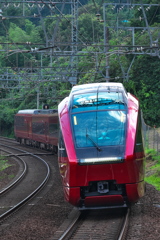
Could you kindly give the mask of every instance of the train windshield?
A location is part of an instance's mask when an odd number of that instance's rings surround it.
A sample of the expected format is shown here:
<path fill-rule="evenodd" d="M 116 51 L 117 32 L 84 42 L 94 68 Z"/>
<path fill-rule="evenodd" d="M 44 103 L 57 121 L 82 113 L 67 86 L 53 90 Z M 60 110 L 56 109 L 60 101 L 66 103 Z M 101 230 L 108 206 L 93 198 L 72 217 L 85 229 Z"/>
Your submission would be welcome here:
<path fill-rule="evenodd" d="M 83 95 L 76 95 L 74 98 L 71 112 L 72 112 L 71 116 L 76 148 L 81 148 L 94 147 L 100 151 L 102 146 L 109 146 L 124 145 L 125 141 L 126 116 L 126 105 L 123 98 L 122 94 L 114 92 L 110 93 L 106 96 L 102 91 L 98 96 L 91 93 Z"/>
<path fill-rule="evenodd" d="M 85 94 L 75 95 L 73 99 L 72 109 L 72 113 L 74 112 L 89 111 L 96 110 L 115 109 L 125 109 L 125 104 L 123 96 L 121 92 L 107 92 L 109 93 L 103 92 L 99 92 L 97 96 L 97 93 L 91 93 Z"/>

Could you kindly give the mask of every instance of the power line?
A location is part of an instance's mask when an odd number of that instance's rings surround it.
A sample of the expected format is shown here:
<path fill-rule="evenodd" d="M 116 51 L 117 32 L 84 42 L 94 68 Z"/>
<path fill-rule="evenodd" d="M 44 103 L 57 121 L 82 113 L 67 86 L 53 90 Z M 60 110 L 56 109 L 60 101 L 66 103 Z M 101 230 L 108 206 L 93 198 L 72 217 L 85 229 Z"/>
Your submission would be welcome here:
<path fill-rule="evenodd" d="M 10 63 L 12 67 L 8 68 L 8 72 L 11 71 L 18 66 L 9 58 L 15 55 L 19 57 L 21 53 L 26 60 L 34 66 L 31 68 L 17 68 L 16 78 L 14 73 L 10 73 L 10 79 L 18 79 L 19 81 L 23 78 L 30 80 L 36 77 L 48 81 L 49 78 L 53 81 L 67 81 L 74 82 L 71 80 L 77 81 L 75 75 L 79 75 L 86 71 L 77 71 L 77 67 L 78 59 L 87 55 L 89 56 L 93 56 L 98 59 L 96 56 L 106 56 L 108 58 L 114 55 L 120 56 L 121 55 L 132 55 L 135 60 L 134 56 L 146 54 L 152 56 L 159 56 L 159 43 L 152 39 L 152 31 L 158 31 L 160 28 L 151 27 L 147 21 L 147 17 L 144 13 L 148 7 L 156 7 L 156 13 L 160 5 L 160 4 L 143 4 L 119 3 L 106 3 L 102 0 L 99 5 L 94 1 L 96 13 L 102 12 L 102 5 L 105 12 L 103 16 L 104 24 L 104 44 L 89 42 L 87 40 L 83 34 L 80 35 L 78 29 L 78 9 L 80 5 L 88 13 L 90 12 L 77 0 L 73 0 L 67 1 L 63 0 L 54 2 L 50 1 L 6 1 L 0 1 L 4 9 L 6 9 L 12 5 L 17 9 L 21 7 L 21 15 L 19 15 L 27 18 L 25 8 L 33 9 L 37 8 L 37 14 L 29 17 L 40 18 L 46 41 L 45 43 L 12 43 L 8 41 L 5 43 L 0 43 L 8 48 L 0 50 L 2 52 L 6 52 L 6 58 Z M 121 12 L 133 11 L 134 8 L 141 8 L 143 7 L 144 20 L 148 24 L 144 27 L 136 27 L 124 26 L 127 22 L 119 24 L 122 20 L 128 20 L 126 19 L 121 19 Z M 121 37 L 120 31 L 125 32 L 132 32 L 129 38 L 133 40 L 130 45 L 126 45 L 120 44 L 120 41 L 112 45 L 106 39 L 106 24 L 109 31 L 109 37 L 114 36 L 115 33 L 119 33 L 116 35 L 123 41 L 124 37 Z M 70 42 L 57 42 L 57 36 L 59 29 L 59 25 L 63 20 L 66 21 L 70 27 Z M 135 32 L 143 30 L 150 33 L 150 40 L 151 44 L 146 45 L 135 43 Z M 49 37 L 44 20 L 48 18 L 56 20 L 51 36 Z M 119 10 L 114 14 L 116 22 L 112 23 L 106 16 L 106 11 L 111 11 L 111 8 Z M 43 60 L 46 54 L 50 59 L 50 66 L 52 67 L 43 66 Z M 60 60 L 62 56 L 67 64 L 65 71 L 62 71 Z M 69 6 L 72 11 L 71 17 L 67 16 L 64 10 L 66 5 Z M 106 67 L 109 73 L 108 62 L 107 66 L 95 62 L 94 68 L 98 70 L 98 66 L 105 69 Z M 38 66 L 35 66 L 34 61 L 27 57 L 27 54 L 31 54 L 37 62 Z M 29 69 L 39 73 L 33 77 L 28 74 Z M 49 10 L 51 16 L 47 16 L 43 15 L 46 8 Z M 105 75 L 101 71 L 97 70 L 97 74 L 101 72 L 103 80 Z M 4 23 L 5 19 L 1 21 L 4 27 L 5 27 Z M 132 62 L 127 71 L 131 69 Z M 36 60 L 39 55 L 41 60 Z M 54 67 L 54 61 L 58 64 Z M 8 30 L 6 28 L 6 35 L 8 34 Z M 18 49 L 11 49 L 12 46 Z M 19 46 L 26 46 L 23 49 Z M 48 68 L 49 70 L 50 78 L 48 75 Z M 4 73 L 0 78 L 3 79 Z M 101 25 L 103 27 L 103 20 Z M 109 23 L 107 26 L 107 20 Z"/>

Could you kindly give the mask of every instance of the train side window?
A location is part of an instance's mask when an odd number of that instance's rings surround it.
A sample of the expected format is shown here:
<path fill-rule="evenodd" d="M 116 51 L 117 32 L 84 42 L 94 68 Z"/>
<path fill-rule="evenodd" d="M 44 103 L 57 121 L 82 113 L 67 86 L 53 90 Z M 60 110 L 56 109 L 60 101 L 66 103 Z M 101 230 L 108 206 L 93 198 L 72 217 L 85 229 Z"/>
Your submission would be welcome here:
<path fill-rule="evenodd" d="M 15 126 L 17 130 L 23 130 L 23 131 L 27 130 L 27 128 L 25 120 L 23 116 L 15 116 Z"/>
<path fill-rule="evenodd" d="M 58 149 L 58 153 L 59 157 L 67 157 L 67 154 L 65 146 L 64 141 L 62 134 L 62 132 L 63 131 L 59 130 L 59 134 Z"/>
<path fill-rule="evenodd" d="M 142 129 L 142 123 L 141 118 L 141 114 L 139 111 L 138 118 L 138 122 L 137 126 L 136 139 L 135 148 L 135 152 L 140 152 L 144 151 L 143 148 L 143 144 Z"/>
<path fill-rule="evenodd" d="M 33 122 L 32 125 L 32 129 L 33 133 L 38 134 L 45 134 L 45 129 L 44 122 Z"/>
<path fill-rule="evenodd" d="M 59 142 L 58 140 L 59 144 L 59 148 L 65 148 L 64 140 L 62 135 L 62 131 L 60 129 L 59 131 Z"/>
<path fill-rule="evenodd" d="M 20 116 L 16 116 L 15 119 L 15 125 L 18 126 L 24 126 L 24 117 Z"/>
<path fill-rule="evenodd" d="M 59 126 L 58 125 L 57 123 L 53 123 L 49 124 L 49 134 L 50 136 L 54 136 L 57 137 L 58 131 Z"/>

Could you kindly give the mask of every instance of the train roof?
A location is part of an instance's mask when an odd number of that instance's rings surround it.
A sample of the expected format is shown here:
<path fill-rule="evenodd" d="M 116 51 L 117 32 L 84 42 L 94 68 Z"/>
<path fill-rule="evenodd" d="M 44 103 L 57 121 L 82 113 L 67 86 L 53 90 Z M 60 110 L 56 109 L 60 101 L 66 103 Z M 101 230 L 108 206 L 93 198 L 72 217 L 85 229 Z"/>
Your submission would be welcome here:
<path fill-rule="evenodd" d="M 126 93 L 127 95 L 127 93 L 122 83 L 110 82 L 105 82 L 101 83 L 94 83 L 79 85 L 73 87 L 71 91 L 71 94 L 75 94 L 73 93 L 84 91 L 82 92 L 91 91 L 106 91 L 104 90 L 110 91 L 114 91 L 121 92 L 119 91 L 123 92 L 122 91 Z"/>
<path fill-rule="evenodd" d="M 55 109 L 45 109 L 47 110 L 43 109 L 26 109 L 24 110 L 20 110 L 19 109 L 18 114 L 51 114 L 56 113 L 59 111 Z"/>

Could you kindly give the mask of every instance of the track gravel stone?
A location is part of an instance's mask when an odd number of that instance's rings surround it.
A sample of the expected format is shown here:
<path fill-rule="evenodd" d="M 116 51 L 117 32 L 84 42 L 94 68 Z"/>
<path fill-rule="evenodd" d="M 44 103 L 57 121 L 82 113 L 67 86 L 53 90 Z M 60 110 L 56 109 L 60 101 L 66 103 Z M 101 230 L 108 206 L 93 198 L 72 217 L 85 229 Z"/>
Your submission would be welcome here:
<path fill-rule="evenodd" d="M 130 223 L 129 227 L 127 240 L 159 240 L 160 238 L 160 192 L 155 189 L 152 185 L 146 184 L 146 193 L 144 197 L 136 204 L 131 208 Z"/>
<path fill-rule="evenodd" d="M 62 189 L 61 181 L 58 168 L 57 157 L 52 155 L 50 156 L 46 156 L 46 159 L 49 164 L 51 169 L 52 175 L 49 180 L 48 185 L 39 193 L 35 199 L 24 207 L 21 211 L 17 213 L 10 219 L 6 222 L 0 226 L 0 240 L 39 240 L 43 239 L 45 240 L 49 240 L 53 239 L 54 233 L 58 230 L 61 225 L 68 217 L 73 208 L 72 206 L 65 202 Z M 130 222 L 128 232 L 127 240 L 160 240 L 160 193 L 152 185 L 146 184 L 146 195 L 136 204 L 132 206 L 131 211 L 130 218 Z M 13 164 L 13 168 L 11 167 L 7 169 L 7 174 L 13 174 L 13 169 L 17 173 L 18 169 Z M 1 183 L 0 187 L 2 188 L 4 184 L 7 184 L 7 180 L 4 180 L 3 184 Z"/>

